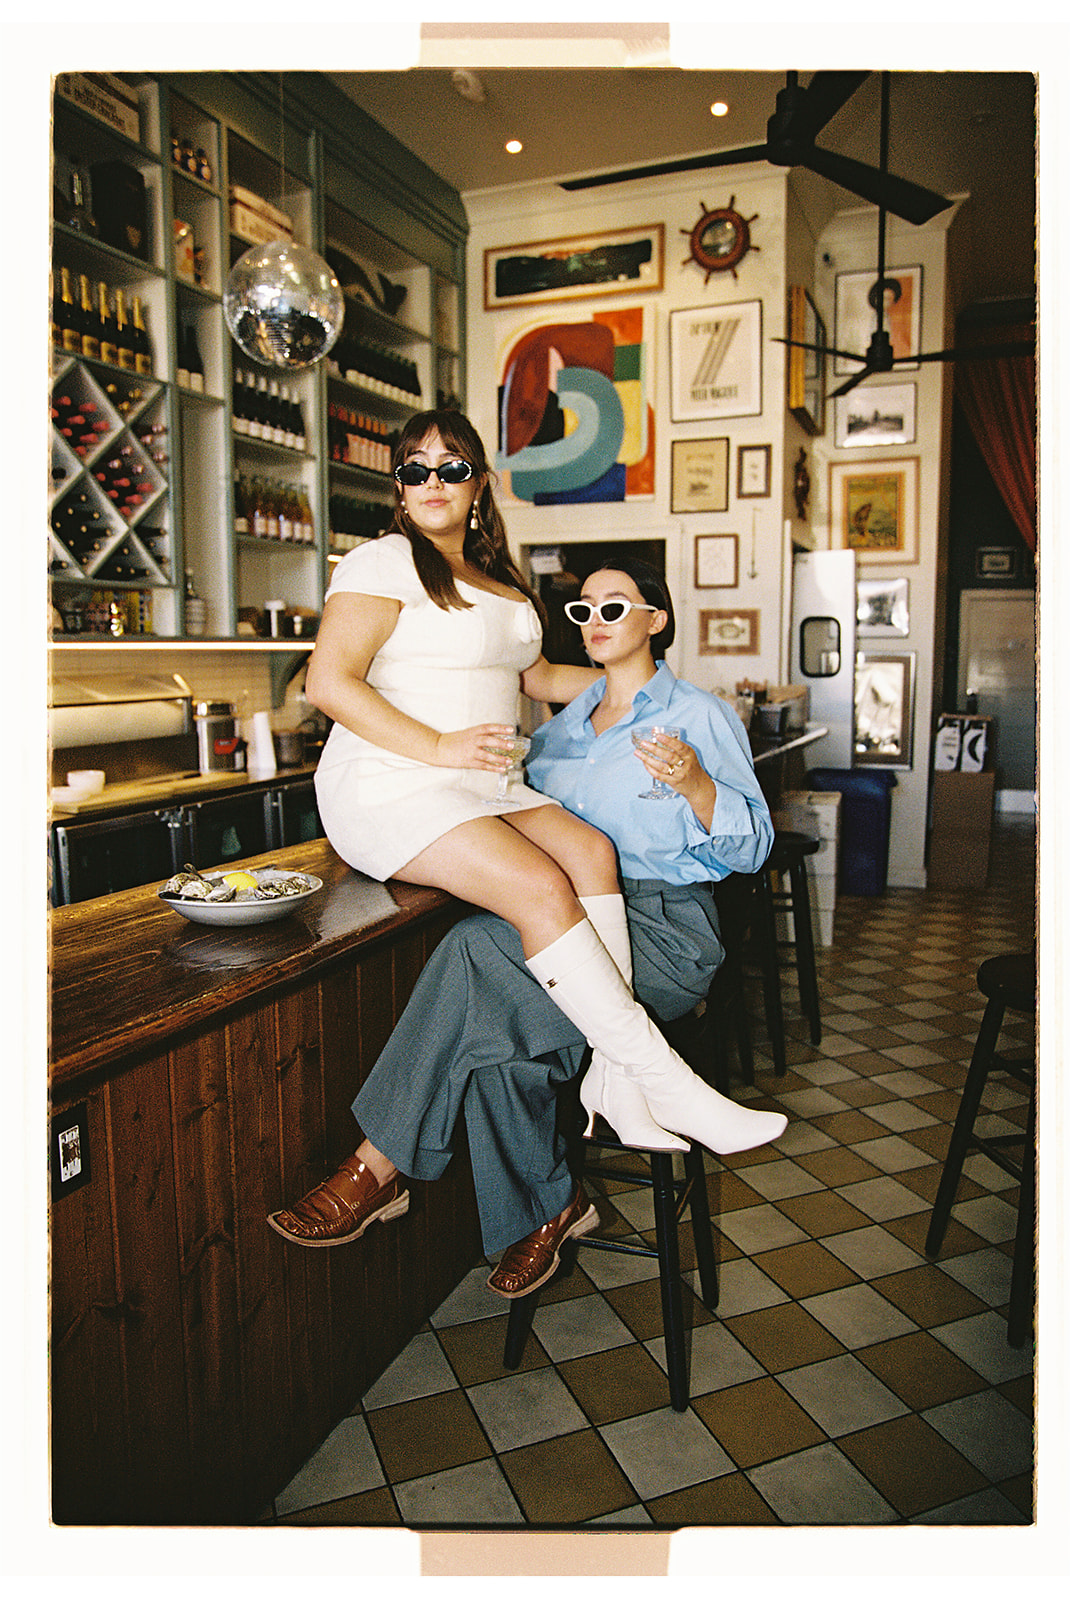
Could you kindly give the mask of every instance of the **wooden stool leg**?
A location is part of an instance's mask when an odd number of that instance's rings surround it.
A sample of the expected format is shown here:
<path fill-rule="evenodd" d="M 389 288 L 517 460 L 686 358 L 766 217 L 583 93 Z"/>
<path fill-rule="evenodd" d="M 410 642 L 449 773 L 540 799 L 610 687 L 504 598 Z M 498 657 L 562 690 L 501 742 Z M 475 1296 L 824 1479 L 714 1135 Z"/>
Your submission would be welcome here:
<path fill-rule="evenodd" d="M 650 1156 L 662 1307 L 666 1346 L 666 1359 L 671 1405 L 675 1411 L 686 1411 L 688 1403 L 687 1357 L 679 1272 L 679 1252 L 671 1154 L 655 1152 Z"/>
<path fill-rule="evenodd" d="M 719 1292 L 715 1254 L 713 1245 L 704 1160 L 701 1148 L 693 1145 L 684 1158 L 685 1171 L 689 1182 L 689 1202 L 696 1258 L 703 1304 L 712 1312 L 717 1307 Z"/>
<path fill-rule="evenodd" d="M 801 858 L 790 870 L 790 877 L 796 960 L 801 1006 L 809 1021 L 811 1044 L 820 1046 L 822 1035 L 809 890 L 809 877 L 805 858 Z"/>
<path fill-rule="evenodd" d="M 1025 1342 L 1032 1320 L 1034 1276 L 1035 1175 L 1035 1090 L 1034 1086 L 1026 1128 L 1008 1315 L 1008 1343 L 1015 1348 L 1020 1348 Z"/>
<path fill-rule="evenodd" d="M 519 1366 L 532 1324 L 539 1294 L 537 1290 L 531 1294 L 511 1301 L 507 1326 L 503 1364 L 507 1368 L 513 1370 Z"/>
<path fill-rule="evenodd" d="M 763 991 L 767 1028 L 772 1049 L 775 1075 L 783 1077 L 786 1073 L 783 1012 L 780 984 L 780 974 L 776 938 L 775 909 L 771 882 L 767 871 L 757 873 L 755 928 L 762 971 Z"/>
<path fill-rule="evenodd" d="M 934 1205 L 925 1246 L 927 1256 L 935 1257 L 943 1241 L 965 1158 L 969 1148 L 975 1120 L 997 1045 L 1005 1010 L 1005 1002 L 997 997 L 988 1001 L 977 1036 Z"/>

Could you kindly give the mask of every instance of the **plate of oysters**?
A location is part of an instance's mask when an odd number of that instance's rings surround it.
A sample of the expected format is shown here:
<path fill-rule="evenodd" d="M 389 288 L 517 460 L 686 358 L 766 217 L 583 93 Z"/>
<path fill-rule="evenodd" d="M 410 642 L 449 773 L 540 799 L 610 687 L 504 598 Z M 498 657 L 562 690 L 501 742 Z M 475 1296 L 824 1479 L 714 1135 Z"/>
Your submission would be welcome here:
<path fill-rule="evenodd" d="M 290 915 L 314 893 L 323 887 L 322 880 L 310 874 L 287 872 L 275 867 L 224 870 L 202 874 L 188 864 L 159 889 L 158 897 L 189 920 L 215 926 L 240 926 L 279 920 Z"/>

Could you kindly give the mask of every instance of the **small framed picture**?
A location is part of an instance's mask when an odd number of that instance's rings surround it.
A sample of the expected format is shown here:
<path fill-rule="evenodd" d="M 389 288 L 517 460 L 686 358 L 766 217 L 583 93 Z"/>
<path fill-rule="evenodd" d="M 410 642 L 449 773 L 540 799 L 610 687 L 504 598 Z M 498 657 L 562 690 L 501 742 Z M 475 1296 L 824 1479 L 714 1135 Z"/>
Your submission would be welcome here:
<path fill-rule="evenodd" d="M 711 304 L 675 310 L 669 312 L 671 400 L 671 421 L 680 422 L 758 415 L 762 413 L 762 304 L 760 300 L 727 304 Z"/>
<path fill-rule="evenodd" d="M 859 651 L 856 655 L 855 675 L 854 764 L 882 766 L 903 769 L 912 768 L 915 654 L 874 654 Z"/>
<path fill-rule="evenodd" d="M 738 584 L 738 534 L 714 534 L 697 536 L 695 542 L 695 561 L 694 586 L 699 589 L 722 588 L 735 588 Z"/>
<path fill-rule="evenodd" d="M 857 600 L 856 631 L 857 637 L 885 637 L 906 636 L 909 632 L 909 580 L 905 578 L 885 578 L 869 581 L 859 581 L 856 586 Z"/>
<path fill-rule="evenodd" d="M 889 334 L 893 352 L 900 369 L 917 367 L 909 359 L 919 348 L 921 315 L 922 267 L 918 265 L 902 268 L 887 268 L 880 284 L 875 271 L 840 273 L 836 280 L 836 324 L 834 373 L 845 377 L 860 370 L 876 324 L 877 306 L 882 303 L 882 326 Z M 858 355 L 858 361 L 844 360 L 842 351 Z"/>
<path fill-rule="evenodd" d="M 909 564 L 918 560 L 918 457 L 908 457 L 860 462 L 830 462 L 829 503 L 832 548 L 855 550 L 859 563 Z"/>
<path fill-rule="evenodd" d="M 1013 547 L 982 547 L 977 549 L 975 573 L 978 578 L 989 580 L 1012 580 L 1018 578 L 1018 551 Z"/>
<path fill-rule="evenodd" d="M 863 385 L 836 400 L 835 441 L 837 448 L 878 447 L 914 443 L 916 436 L 916 384 L 899 385 Z"/>
<path fill-rule="evenodd" d="M 739 446 L 737 454 L 737 498 L 761 498 L 769 496 L 771 488 L 771 444 Z"/>
<path fill-rule="evenodd" d="M 725 437 L 672 441 L 671 510 L 673 514 L 693 512 L 722 512 L 728 509 L 729 439 Z"/>
<path fill-rule="evenodd" d="M 807 433 L 814 435 L 823 433 L 825 424 L 825 356 L 826 328 L 813 300 L 803 286 L 790 287 L 788 307 L 788 408 Z"/>
<path fill-rule="evenodd" d="M 759 624 L 760 614 L 758 610 L 702 609 L 699 614 L 699 655 L 755 655 L 759 653 Z"/>

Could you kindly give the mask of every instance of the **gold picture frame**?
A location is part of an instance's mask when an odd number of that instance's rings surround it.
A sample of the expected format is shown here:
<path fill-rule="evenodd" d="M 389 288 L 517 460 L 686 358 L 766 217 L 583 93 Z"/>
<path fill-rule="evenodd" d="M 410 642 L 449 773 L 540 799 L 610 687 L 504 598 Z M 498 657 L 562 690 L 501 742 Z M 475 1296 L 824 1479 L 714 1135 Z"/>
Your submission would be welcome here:
<path fill-rule="evenodd" d="M 789 343 L 787 368 L 788 390 L 788 409 L 808 434 L 817 435 L 823 433 L 825 425 L 825 359 L 826 327 L 807 289 L 797 285 L 790 287 L 788 313 L 788 340 L 821 347 L 817 349 L 802 348 L 796 343 Z"/>
<path fill-rule="evenodd" d="M 831 548 L 855 550 L 859 564 L 912 564 L 918 560 L 918 456 L 859 462 L 832 462 L 829 467 L 829 496 Z"/>
<path fill-rule="evenodd" d="M 760 612 L 756 609 L 700 609 L 698 655 L 759 655 Z"/>
<path fill-rule="evenodd" d="M 663 289 L 665 224 L 659 223 L 630 228 L 494 247 L 484 249 L 484 311 L 509 307 Z"/>

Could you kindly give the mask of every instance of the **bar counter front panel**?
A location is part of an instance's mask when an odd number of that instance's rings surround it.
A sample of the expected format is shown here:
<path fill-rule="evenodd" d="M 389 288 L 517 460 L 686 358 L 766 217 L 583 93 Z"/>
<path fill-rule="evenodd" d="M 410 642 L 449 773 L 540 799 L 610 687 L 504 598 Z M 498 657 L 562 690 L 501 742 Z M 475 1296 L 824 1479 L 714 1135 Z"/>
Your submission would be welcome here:
<path fill-rule="evenodd" d="M 442 1180 L 412 1186 L 409 1214 L 348 1246 L 310 1250 L 289 1245 L 267 1226 L 266 1214 L 305 1192 L 354 1150 L 357 1129 L 349 1104 L 378 1057 L 435 943 L 470 908 L 430 889 L 376 884 L 349 869 L 322 839 L 249 860 L 322 877 L 325 887 L 283 921 L 225 931 L 189 922 L 157 898 L 155 884 L 52 911 L 51 1128 L 78 1123 L 86 1179 L 53 1196 L 51 1212 L 51 1372 L 53 1521 L 59 1524 L 227 1524 L 254 1521 L 483 1253 L 464 1134 Z"/>

